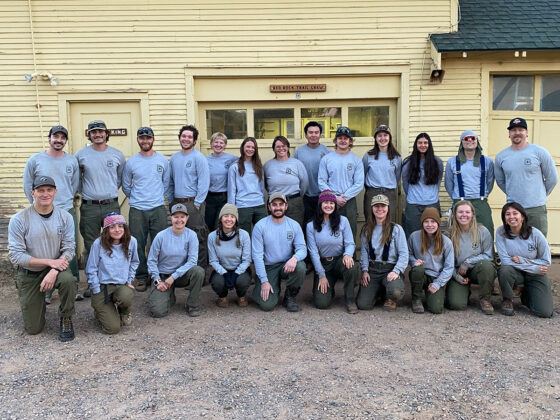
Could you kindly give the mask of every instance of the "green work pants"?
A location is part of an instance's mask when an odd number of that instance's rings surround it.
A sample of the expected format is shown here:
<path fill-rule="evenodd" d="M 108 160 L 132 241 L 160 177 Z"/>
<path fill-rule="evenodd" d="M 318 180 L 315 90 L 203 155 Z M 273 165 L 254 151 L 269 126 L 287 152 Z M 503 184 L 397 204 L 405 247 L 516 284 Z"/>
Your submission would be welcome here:
<path fill-rule="evenodd" d="M 390 215 L 392 223 L 397 223 L 397 189 L 392 189 L 382 188 L 366 187 L 363 204 L 364 210 L 364 217 L 366 220 L 372 216 L 372 210 L 371 201 L 373 197 L 377 195 L 382 194 L 388 197 L 390 205 Z"/>
<path fill-rule="evenodd" d="M 219 274 L 215 271 L 213 271 L 210 277 L 210 283 L 212 288 L 217 295 L 221 298 L 227 297 L 229 291 L 226 285 L 224 276 Z M 245 297 L 247 290 L 251 283 L 251 276 L 250 269 L 238 276 L 235 282 L 235 289 L 238 297 Z"/>
<path fill-rule="evenodd" d="M 490 298 L 493 288 L 494 280 L 496 277 L 496 271 L 492 262 L 488 260 L 483 260 L 467 271 L 466 276 L 469 280 L 469 284 L 461 284 L 452 277 L 446 285 L 446 306 L 452 310 L 463 310 L 467 308 L 470 292 L 470 284 L 474 283 L 479 285 L 479 298 Z"/>
<path fill-rule="evenodd" d="M 247 231 L 251 236 L 252 232 L 252 227 L 260 220 L 267 217 L 267 210 L 264 204 L 263 205 L 251 207 L 242 208 L 238 208 L 239 218 L 238 220 L 239 228 Z"/>
<path fill-rule="evenodd" d="M 370 264 L 368 270 L 370 280 L 368 285 L 364 286 L 360 283 L 359 289 L 356 302 L 359 309 L 364 310 L 370 310 L 374 308 L 378 296 L 398 302 L 401 300 L 405 292 L 404 280 L 402 273 L 398 278 L 388 283 L 387 276 L 393 269 L 396 264 L 376 262 Z"/>
<path fill-rule="evenodd" d="M 101 324 L 103 332 L 110 334 L 115 334 L 119 332 L 121 328 L 120 315 L 126 315 L 130 313 L 131 308 L 134 295 L 134 290 L 126 284 L 101 284 L 101 292 L 92 295 L 91 300 L 91 305 L 94 310 L 95 317 Z M 105 286 L 107 289 L 108 302 L 105 302 L 105 295 L 104 290 Z"/>
<path fill-rule="evenodd" d="M 227 202 L 227 192 L 208 192 L 205 203 L 206 203 L 205 210 L 205 222 L 210 232 L 211 232 L 217 229 L 218 219 L 219 214 L 222 208 Z"/>
<path fill-rule="evenodd" d="M 492 239 L 494 239 L 494 225 L 492 217 L 492 211 L 489 204 L 487 199 L 482 200 L 480 199 L 465 199 L 465 201 L 469 201 L 473 206 L 475 210 L 476 215 L 476 219 L 478 223 L 484 225 L 488 230 L 492 236 Z M 453 200 L 454 206 L 461 202 L 461 200 Z"/>
<path fill-rule="evenodd" d="M 524 208 L 527 214 L 528 222 L 531 226 L 536 227 L 546 238 L 548 230 L 547 210 L 546 205 L 530 208 Z"/>
<path fill-rule="evenodd" d="M 413 232 L 422 229 L 421 216 L 424 210 L 429 207 L 433 207 L 437 209 L 441 217 L 441 215 L 439 202 L 433 204 L 427 205 L 423 205 L 406 203 L 403 220 L 403 227 L 407 240 Z"/>
<path fill-rule="evenodd" d="M 503 298 L 512 300 L 514 297 L 513 289 L 518 286 L 523 286 L 521 298 L 522 303 L 526 306 L 538 317 L 549 318 L 553 316 L 553 301 L 551 288 L 549 280 L 546 275 L 529 273 L 517 269 L 513 266 L 503 265 L 498 268 L 498 278 Z"/>
<path fill-rule="evenodd" d="M 172 286 L 164 292 L 158 290 L 152 282 L 149 300 L 149 304 L 151 315 L 156 318 L 164 317 L 168 315 L 170 308 L 176 303 L 175 290 L 176 287 L 183 287 L 190 291 L 186 304 L 190 308 L 198 308 L 200 291 L 204 281 L 205 275 L 205 270 L 198 266 L 193 266 L 183 276 L 175 280 Z M 162 282 L 169 276 L 160 274 Z"/>
<path fill-rule="evenodd" d="M 291 288 L 299 290 L 303 284 L 306 272 L 306 264 L 302 261 L 299 260 L 294 271 L 290 273 L 285 273 L 284 268 L 285 262 L 276 263 L 271 265 L 265 266 L 268 280 L 273 290 L 266 301 L 262 300 L 260 293 L 261 291 L 261 283 L 259 279 L 257 279 L 253 292 L 253 299 L 263 311 L 272 311 L 278 302 L 280 293 L 280 286 L 281 280 L 285 280 L 287 288 Z"/>
<path fill-rule="evenodd" d="M 440 288 L 434 293 L 427 292 L 428 287 L 434 280 L 434 278 L 426 274 L 423 266 L 417 266 L 411 268 L 409 275 L 411 286 L 412 298 L 413 300 L 420 299 L 425 303 L 428 310 L 435 314 L 440 314 L 443 312 L 445 293 L 445 287 Z"/>
<path fill-rule="evenodd" d="M 182 204 L 186 205 L 189 216 L 186 227 L 194 231 L 197 235 L 199 243 L 198 260 L 197 265 L 205 270 L 208 264 L 208 251 L 207 246 L 208 228 L 205 223 L 205 210 L 206 204 L 203 202 L 198 210 L 194 205 L 194 201 L 190 200 Z"/>
<path fill-rule="evenodd" d="M 321 260 L 329 286 L 324 294 L 318 289 L 319 279 L 315 274 L 313 288 L 313 302 L 316 308 L 321 309 L 328 309 L 332 303 L 335 292 L 334 290 L 335 284 L 338 279 L 342 279 L 344 283 L 344 295 L 345 303 L 354 303 L 355 297 L 354 290 L 358 275 L 358 264 L 354 264 L 352 268 L 348 269 L 343 263 L 343 256 L 334 258 L 332 261 Z"/>
<path fill-rule="evenodd" d="M 358 217 L 356 197 L 349 199 L 343 207 L 339 208 L 340 214 L 346 217 L 349 221 L 353 236 L 354 240 L 356 240 L 357 226 L 357 215 Z"/>
<path fill-rule="evenodd" d="M 150 251 L 145 249 L 149 238 L 152 241 L 159 232 L 167 228 L 168 224 L 167 209 L 164 205 L 148 210 L 141 210 L 131 207 L 129 211 L 129 225 L 131 233 L 137 240 L 137 247 L 139 259 L 139 264 L 136 273 L 136 279 L 148 282 L 149 278 L 147 264 L 147 255 Z"/>
<path fill-rule="evenodd" d="M 312 220 L 312 219 L 316 213 L 318 204 L 318 196 L 310 196 L 304 195 L 303 199 L 304 207 L 304 225 L 307 225 L 308 222 Z M 303 229 L 305 234 L 306 229 Z"/>
<path fill-rule="evenodd" d="M 91 246 L 97 237 L 99 237 L 106 215 L 112 212 L 120 212 L 120 208 L 117 200 L 112 200 L 106 204 L 88 204 L 84 199 L 80 208 L 80 232 L 84 241 L 84 264 L 87 264 L 87 261 Z"/>
<path fill-rule="evenodd" d="M 286 212 L 286 216 L 291 218 L 297 222 L 302 228 L 302 231 L 305 231 L 304 220 L 304 215 L 305 211 L 304 206 L 303 197 L 299 196 L 299 197 L 288 199 L 288 207 Z"/>
<path fill-rule="evenodd" d="M 51 269 L 50 267 L 40 271 L 35 272 L 19 268 L 16 282 L 16 286 L 23 317 L 25 331 L 29 334 L 38 334 L 43 330 L 45 323 L 45 314 L 46 310 L 45 293 L 40 291 L 40 286 L 43 279 Z M 58 309 L 58 313 L 59 317 L 69 317 L 73 315 L 75 311 L 74 305 L 75 301 L 76 286 L 75 279 L 69 269 L 59 273 L 55 282 L 54 287 L 58 292 L 60 299 L 60 305 Z"/>

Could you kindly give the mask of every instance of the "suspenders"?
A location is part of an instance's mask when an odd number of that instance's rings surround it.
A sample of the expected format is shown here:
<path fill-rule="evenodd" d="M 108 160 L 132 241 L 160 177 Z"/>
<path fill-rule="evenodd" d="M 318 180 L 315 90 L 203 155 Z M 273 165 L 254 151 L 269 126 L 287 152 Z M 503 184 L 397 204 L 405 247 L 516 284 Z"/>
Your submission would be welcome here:
<path fill-rule="evenodd" d="M 390 244 L 392 239 L 392 235 L 394 226 L 394 223 L 391 223 L 390 232 L 390 238 L 388 242 L 384 244 L 382 254 L 382 262 L 386 262 L 388 260 Z M 368 246 L 369 244 L 369 258 L 371 262 L 375 262 L 376 257 L 375 255 L 375 251 L 372 246 L 371 244 L 371 240 L 370 239 Z"/>
<path fill-rule="evenodd" d="M 486 180 L 486 173 L 485 160 L 483 155 L 481 155 L 480 158 L 481 171 L 480 184 L 480 189 L 479 191 L 481 200 L 484 200 L 485 196 L 486 184 L 485 186 Z M 464 201 L 465 195 L 463 183 L 461 172 L 461 166 L 460 161 L 458 156 L 456 156 L 456 169 L 455 173 L 457 177 L 458 186 L 460 199 Z"/>

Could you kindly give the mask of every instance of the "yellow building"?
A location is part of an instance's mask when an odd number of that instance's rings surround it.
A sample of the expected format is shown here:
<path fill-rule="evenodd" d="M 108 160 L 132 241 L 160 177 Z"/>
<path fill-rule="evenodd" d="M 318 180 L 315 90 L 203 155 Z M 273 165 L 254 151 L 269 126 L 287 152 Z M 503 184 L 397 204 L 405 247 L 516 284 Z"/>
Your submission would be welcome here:
<path fill-rule="evenodd" d="M 530 140 L 548 148 L 559 163 L 560 106 L 554 99 L 560 88 L 560 43 L 557 38 L 519 34 L 536 28 L 533 21 L 508 27 L 507 13 L 516 1 L 432 0 L 400 1 L 379 0 L 361 1 L 235 1 L 137 0 L 109 1 L 57 0 L 5 0 L 0 3 L 0 37 L 2 98 L 0 102 L 1 216 L 0 251 L 5 251 L 9 216 L 27 204 L 22 188 L 23 166 L 30 155 L 46 148 L 49 127 L 61 123 L 71 131 L 67 151 L 74 153 L 86 144 L 85 129 L 88 121 L 102 118 L 113 131 L 110 142 L 128 157 L 137 152 L 135 132 L 140 125 L 150 125 L 156 133 L 155 149 L 169 156 L 178 149 L 177 132 L 184 123 L 194 123 L 201 131 L 200 149 L 206 154 L 210 151 L 208 139 L 214 130 L 227 133 L 229 152 L 237 154 L 242 137 L 257 136 L 264 161 L 272 156 L 271 139 L 279 133 L 288 136 L 294 148 L 304 143 L 302 128 L 308 120 L 320 120 L 329 146 L 338 124 L 349 125 L 356 137 L 354 151 L 360 156 L 371 147 L 374 127 L 382 122 L 391 125 L 395 143 L 405 157 L 417 133 L 424 131 L 432 136 L 436 152 L 444 161 L 456 154 L 460 133 L 467 128 L 479 132 L 485 151 L 492 157 L 508 144 L 506 125 L 514 115 L 529 120 Z M 549 200 L 549 219 L 552 227 L 560 221 L 560 187 Z M 560 23 L 560 17 L 547 9 L 541 26 L 554 32 Z M 496 186 L 491 197 L 494 208 L 499 209 L 505 199 Z M 550 228 L 549 240 L 560 251 L 560 235 Z M 450 201 L 442 186 L 442 208 L 448 208 Z M 544 2 L 534 1 L 530 9 L 544 11 Z M 492 45 L 492 33 L 498 33 L 504 44 Z"/>

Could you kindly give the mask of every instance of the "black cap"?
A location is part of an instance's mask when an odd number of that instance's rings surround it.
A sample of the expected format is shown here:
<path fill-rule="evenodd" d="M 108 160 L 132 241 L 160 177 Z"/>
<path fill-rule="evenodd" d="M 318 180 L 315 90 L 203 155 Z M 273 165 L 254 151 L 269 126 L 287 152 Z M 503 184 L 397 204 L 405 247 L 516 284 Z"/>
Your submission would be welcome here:
<path fill-rule="evenodd" d="M 517 127 L 521 127 L 527 129 L 527 124 L 525 119 L 521 118 L 515 118 L 511 120 L 507 129 L 510 130 L 513 128 Z"/>
<path fill-rule="evenodd" d="M 351 139 L 353 139 L 353 137 L 349 128 L 345 126 L 339 126 L 335 134 L 335 138 L 338 137 L 342 135 L 344 135 L 350 138 Z"/>
<path fill-rule="evenodd" d="M 42 186 L 49 185 L 47 186 L 52 186 L 56 188 L 56 185 L 54 179 L 49 176 L 39 175 L 34 178 L 33 185 L 33 189 L 35 189 Z"/>
<path fill-rule="evenodd" d="M 51 128 L 49 132 L 48 137 L 50 137 L 54 134 L 59 132 L 63 133 L 68 139 L 68 132 L 66 128 L 64 126 L 60 125 L 56 125 Z"/>
<path fill-rule="evenodd" d="M 106 125 L 103 121 L 99 120 L 94 120 L 88 124 L 87 134 L 94 130 L 101 130 L 108 131 Z"/>
<path fill-rule="evenodd" d="M 152 129 L 149 127 L 143 126 L 145 127 L 140 127 L 137 131 L 137 137 L 144 136 L 154 137 L 154 133 Z"/>

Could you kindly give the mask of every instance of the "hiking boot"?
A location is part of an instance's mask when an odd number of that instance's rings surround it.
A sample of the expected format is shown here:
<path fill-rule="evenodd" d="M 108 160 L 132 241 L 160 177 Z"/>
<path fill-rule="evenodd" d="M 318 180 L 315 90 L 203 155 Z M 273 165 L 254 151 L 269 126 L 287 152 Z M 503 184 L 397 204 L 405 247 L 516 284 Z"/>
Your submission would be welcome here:
<path fill-rule="evenodd" d="M 60 333 L 59 337 L 60 341 L 66 342 L 69 341 L 73 340 L 75 337 L 72 320 L 71 317 L 60 317 Z"/>
<path fill-rule="evenodd" d="M 503 299 L 501 311 L 502 314 L 508 316 L 512 316 L 515 314 L 512 300 L 510 299 Z"/>
<path fill-rule="evenodd" d="M 424 313 L 424 307 L 422 302 L 421 299 L 414 299 L 412 302 L 412 312 L 415 313 Z"/>
<path fill-rule="evenodd" d="M 519 298 L 520 298 L 523 292 L 524 288 L 524 286 L 518 286 L 514 288 L 513 289 L 514 297 Z"/>
<path fill-rule="evenodd" d="M 480 299 L 480 307 L 482 312 L 487 315 L 491 315 L 494 313 L 494 309 L 489 297 L 483 297 L 481 298 Z"/>
<path fill-rule="evenodd" d="M 78 291 L 75 296 L 75 301 L 80 301 L 84 300 L 84 296 Z"/>
<path fill-rule="evenodd" d="M 241 297 L 239 297 L 238 302 L 237 301 L 239 307 L 247 307 L 249 303 L 248 300 L 249 299 L 245 296 Z"/>
<path fill-rule="evenodd" d="M 383 306 L 383 310 L 388 311 L 396 311 L 397 307 L 397 303 L 391 299 L 386 299 Z"/>
<path fill-rule="evenodd" d="M 135 279 L 133 282 L 134 287 L 136 291 L 141 292 L 143 292 L 147 290 L 147 282 L 148 281 L 144 280 Z"/>
<path fill-rule="evenodd" d="M 224 298 L 218 298 L 216 302 L 216 305 L 221 308 L 226 308 L 230 305 L 229 304 L 227 297 L 222 297 Z"/>
<path fill-rule="evenodd" d="M 190 306 L 186 305 L 186 311 L 190 317 L 197 317 L 200 315 L 200 311 L 198 307 L 189 307 Z"/>
<path fill-rule="evenodd" d="M 132 317 L 130 313 L 126 314 L 122 314 L 120 315 L 121 325 L 126 326 L 130 326 L 132 323 Z"/>
<path fill-rule="evenodd" d="M 82 294 L 84 298 L 90 298 L 92 294 L 91 290 L 88 285 L 88 288 L 84 290 L 83 294 Z"/>
<path fill-rule="evenodd" d="M 291 287 L 287 287 L 286 291 L 284 295 L 283 304 L 289 312 L 296 312 L 300 311 L 300 308 L 297 304 L 295 298 L 299 292 L 299 289 L 298 289 Z"/>
<path fill-rule="evenodd" d="M 500 288 L 498 280 L 496 279 L 493 284 L 493 286 L 492 295 L 499 296 L 501 295 L 501 288 Z"/>
<path fill-rule="evenodd" d="M 352 301 L 346 301 L 345 304 L 346 309 L 347 313 L 352 314 L 357 314 L 359 311 L 357 305 Z"/>

